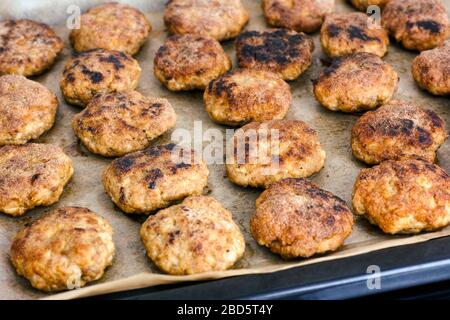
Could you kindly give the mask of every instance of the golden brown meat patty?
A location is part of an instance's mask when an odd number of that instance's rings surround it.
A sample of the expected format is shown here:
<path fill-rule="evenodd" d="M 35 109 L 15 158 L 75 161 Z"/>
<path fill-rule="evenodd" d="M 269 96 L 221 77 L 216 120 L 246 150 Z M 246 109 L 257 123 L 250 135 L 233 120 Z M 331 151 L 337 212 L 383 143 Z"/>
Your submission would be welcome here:
<path fill-rule="evenodd" d="M 397 88 L 399 78 L 393 67 L 374 54 L 361 52 L 338 58 L 333 61 L 330 66 L 324 69 L 317 80 L 314 80 L 314 93 L 317 99 L 323 106 L 332 111 L 353 112 L 363 111 L 373 109 L 382 105 L 391 99 Z"/>
<path fill-rule="evenodd" d="M 256 211 L 250 222 L 250 230 L 257 243 L 268 248 L 273 252 L 279 254 L 284 258 L 295 258 L 302 257 L 306 258 L 314 255 L 336 250 L 343 244 L 345 239 L 352 233 L 353 215 L 343 200 L 329 192 L 321 189 L 311 182 L 302 178 L 288 178 L 274 183 L 260 195 L 256 202 Z"/>
<path fill-rule="evenodd" d="M 54 122 L 58 106 L 58 101 L 55 94 L 51 92 L 45 87 L 37 82 L 29 80 L 23 76 L 17 75 L 5 75 L 0 77 L 0 145 L 15 144 L 23 144 L 30 140 L 37 138 L 52 127 Z"/>
<path fill-rule="evenodd" d="M 254 121 L 261 121 L 277 119 L 283 119 L 288 111 L 292 100 L 292 98 L 289 85 L 276 74 L 264 70 L 240 69 L 227 74 L 210 83 L 208 88 L 204 94 L 204 101 L 208 114 L 215 122 L 232 126 L 239 126 Z"/>
<path fill-rule="evenodd" d="M 333 12 L 335 7 L 335 0 L 262 0 L 262 7 L 267 21 L 270 25 L 309 33 L 318 30 L 322 24 L 325 16 Z"/>
<path fill-rule="evenodd" d="M 389 0 L 349 0 L 354 7 L 361 11 L 366 11 L 369 6 L 375 5 L 381 7 L 379 8 L 383 8 L 386 5 Z"/>
<path fill-rule="evenodd" d="M 132 55 L 138 52 L 148 36 L 151 29 L 151 25 L 142 12 L 126 4 L 112 3 L 107 3 L 90 9 L 81 15 L 80 20 L 80 27 L 71 31 L 70 36 L 70 40 L 75 50 L 79 52 L 100 48 L 102 49 L 122 51 Z"/>
<path fill-rule="evenodd" d="M 135 91 L 130 91 L 126 92 L 118 92 L 98 94 L 91 100 L 83 111 L 73 117 L 72 127 L 76 135 L 91 152 L 108 157 L 121 156 L 136 151 L 142 150 L 149 146 L 151 141 L 175 126 L 176 120 L 176 115 L 174 110 L 170 104 L 166 99 L 146 97 Z"/>
<path fill-rule="evenodd" d="M 164 14 L 164 22 L 170 33 L 175 34 L 193 34 L 210 36 L 220 41 L 230 39 L 236 37 L 241 31 L 247 22 L 249 18 L 248 12 L 242 4 L 240 0 L 170 0 L 167 5 Z"/>
<path fill-rule="evenodd" d="M 434 95 L 450 95 L 450 40 L 448 40 L 436 48 L 431 50 L 425 51 L 415 58 L 412 65 L 412 73 L 415 80 L 419 86 L 427 90 Z"/>
<path fill-rule="evenodd" d="M 272 183 L 285 178 L 307 177 L 319 171 L 323 167 L 326 154 L 319 142 L 317 132 L 302 121 L 296 120 L 275 120 L 264 122 L 253 122 L 246 125 L 236 131 L 232 139 L 232 148 L 228 151 L 226 168 L 228 177 L 231 181 L 241 186 L 266 187 Z"/>
<path fill-rule="evenodd" d="M 108 221 L 86 208 L 74 207 L 62 207 L 54 210 L 23 229 L 15 236 L 11 248 L 11 260 L 18 274 L 28 279 L 33 287 L 47 292 L 67 290 L 82 287 L 87 283 L 98 279 L 103 276 L 105 268 L 111 265 L 114 257 L 115 247 L 112 236 L 113 230 Z"/>
<path fill-rule="evenodd" d="M 58 37 L 52 29 L 47 25 L 30 20 L 23 19 L 21 20 L 9 20 L 0 22 L 0 75 L 9 74 L 17 74 L 25 76 L 31 76 L 40 74 L 50 67 L 54 62 L 59 53 L 61 52 L 64 46 L 62 39 Z"/>
<path fill-rule="evenodd" d="M 448 225 L 450 221 L 450 178 L 444 170 L 436 165 L 420 159 L 405 159 L 400 161 L 388 160 L 375 167 L 362 170 L 358 176 L 353 191 L 353 206 L 356 214 L 363 215 L 373 224 L 378 225 L 385 233 L 394 234 L 417 233 L 423 231 L 432 231 Z"/>
<path fill-rule="evenodd" d="M 232 267 L 242 256 L 245 250 L 245 244 L 243 235 L 236 223 L 233 221 L 232 214 L 213 198 L 208 196 L 192 196 L 187 198 L 181 203 L 160 211 L 155 215 L 150 216 L 141 228 L 140 234 L 149 258 L 163 271 L 170 274 L 179 275 L 193 274 L 211 271 L 221 271 Z"/>
<path fill-rule="evenodd" d="M 127 54 L 122 52 L 102 49 L 95 49 L 88 51 L 76 54 L 66 64 L 60 83 L 61 90 L 67 102 L 84 107 L 97 93 L 122 92 L 132 90 L 137 87 L 141 72 L 141 69 L 137 61 Z"/>
<path fill-rule="evenodd" d="M 249 31 L 241 33 L 237 38 L 236 43 L 236 53 L 239 67 L 270 71 L 278 74 L 285 80 L 294 80 L 299 77 L 302 73 L 308 69 L 312 62 L 312 53 L 314 49 L 313 39 L 303 33 L 299 33 L 285 29 L 273 29 L 265 31 Z"/>
<path fill-rule="evenodd" d="M 73 167 L 71 159 L 65 154 L 62 149 L 56 146 L 48 144 L 26 144 L 18 146 L 4 146 L 0 148 L 0 211 L 13 216 L 18 216 L 37 206 L 48 206 L 57 202 L 65 186 L 73 175 Z"/>
<path fill-rule="evenodd" d="M 450 36 L 450 27 L 448 14 L 441 0 L 390 0 L 386 5 L 383 11 L 382 18 L 382 25 L 391 35 L 407 49 L 422 51 L 434 48 L 440 44 Z"/>
<path fill-rule="evenodd" d="M 352 130 L 352 150 L 356 158 L 369 164 L 376 164 L 386 160 L 399 160 L 399 159 L 419 156 L 430 162 L 434 161 L 436 157 L 436 151 L 445 141 L 448 135 L 443 119 L 432 110 L 423 109 L 411 103 L 397 100 L 391 100 L 391 101 L 375 111 L 368 112 L 358 119 Z"/>
<path fill-rule="evenodd" d="M 205 89 L 211 81 L 230 70 L 232 66 L 231 60 L 225 52 L 218 41 L 213 38 L 208 36 L 194 35 L 187 34 L 185 35 L 176 35 L 169 37 L 156 53 L 154 60 L 154 75 L 170 90 L 176 91 L 180 90 Z"/>
<path fill-rule="evenodd" d="M 320 32 L 320 38 L 323 50 L 329 57 L 337 57 L 352 54 L 358 52 L 365 52 L 372 53 L 380 57 L 384 56 L 388 49 L 389 41 L 388 32 L 383 28 L 373 28 L 368 22 L 368 17 L 365 13 L 357 12 L 351 12 L 349 13 L 338 13 L 327 16 Z"/>
<path fill-rule="evenodd" d="M 113 161 L 103 172 L 103 185 L 114 203 L 123 211 L 127 213 L 149 213 L 158 209 L 164 208 L 179 200 L 191 195 L 200 195 L 206 186 L 209 173 L 207 166 L 191 150 L 170 144 L 151 147 L 145 150 L 129 154 Z M 183 157 L 177 156 L 183 153 Z"/>

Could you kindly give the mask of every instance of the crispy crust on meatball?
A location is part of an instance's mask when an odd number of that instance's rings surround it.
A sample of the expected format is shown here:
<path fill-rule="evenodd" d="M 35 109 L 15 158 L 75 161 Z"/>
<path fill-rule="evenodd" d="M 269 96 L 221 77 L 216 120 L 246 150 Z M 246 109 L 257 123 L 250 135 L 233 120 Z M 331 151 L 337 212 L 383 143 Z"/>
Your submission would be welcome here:
<path fill-rule="evenodd" d="M 5 75 L 0 77 L 0 146 L 10 144 L 23 144 L 30 140 L 37 138 L 47 131 L 53 126 L 58 106 L 58 101 L 56 95 L 37 82 L 29 80 L 22 76 L 18 75 Z"/>
<path fill-rule="evenodd" d="M 210 36 L 220 41 L 234 38 L 239 34 L 248 21 L 249 17 L 247 10 L 245 9 L 240 0 L 170 0 L 167 5 L 164 14 L 164 22 L 170 33 L 175 34 L 193 34 Z"/>
<path fill-rule="evenodd" d="M 103 172 L 103 185 L 114 203 L 123 211 L 130 214 L 149 213 L 158 209 L 164 208 L 179 200 L 191 195 L 200 195 L 206 186 L 209 173 L 207 166 L 191 150 L 170 144 L 151 147 L 145 150 L 129 154 L 113 161 Z"/>
<path fill-rule="evenodd" d="M 63 42 L 48 25 L 25 19 L 19 20 L 9 20 L 0 22 L 0 75 L 9 74 L 17 74 L 25 76 L 31 76 L 41 74 L 53 64 L 59 53 L 63 50 L 64 44 Z"/>
<path fill-rule="evenodd" d="M 253 236 L 259 244 L 267 247 L 273 252 L 279 254 L 284 258 L 310 257 L 316 254 L 320 254 L 338 249 L 352 232 L 353 220 L 353 215 L 343 200 L 329 192 L 321 189 L 311 182 L 302 178 L 288 178 L 275 183 L 263 192 L 256 201 L 256 211 L 250 222 L 250 229 Z"/>
<path fill-rule="evenodd" d="M 321 73 L 318 79 L 314 81 L 314 93 L 317 99 L 323 106 L 332 111 L 353 112 L 363 111 L 373 109 L 382 105 L 389 101 L 394 94 L 397 88 L 399 78 L 393 67 L 374 54 L 368 53 L 357 53 L 352 55 L 341 57 L 334 60 L 329 67 L 325 68 Z"/>
<path fill-rule="evenodd" d="M 302 121 L 296 120 L 275 120 L 264 122 L 252 122 L 237 130 L 232 139 L 232 147 L 228 152 L 226 169 L 228 177 L 231 181 L 241 186 L 262 187 L 267 187 L 272 183 L 285 178 L 307 177 L 321 170 L 324 164 L 326 154 L 319 143 L 317 132 Z"/>
<path fill-rule="evenodd" d="M 383 11 L 382 18 L 382 25 L 391 35 L 407 49 L 420 51 L 432 49 L 440 44 L 450 36 L 450 26 L 447 12 L 441 0 L 390 0 L 386 5 Z"/>
<path fill-rule="evenodd" d="M 352 150 L 356 158 L 369 164 L 376 164 L 386 160 L 399 160 L 399 159 L 419 156 L 430 162 L 434 161 L 436 157 L 436 151 L 445 141 L 448 136 L 444 120 L 432 110 L 423 109 L 411 103 L 395 100 L 391 101 L 375 111 L 368 112 L 359 118 L 352 129 Z"/>
<path fill-rule="evenodd" d="M 381 7 L 379 8 L 383 8 L 386 5 L 389 0 L 349 0 L 354 7 L 361 11 L 366 11 L 369 6 L 375 5 Z"/>
<path fill-rule="evenodd" d="M 122 52 L 102 49 L 95 49 L 76 54 L 66 64 L 60 83 L 61 90 L 67 102 L 76 105 L 84 107 L 97 93 L 120 92 L 132 90 L 137 87 L 141 72 L 141 69 L 137 61 L 127 54 Z"/>
<path fill-rule="evenodd" d="M 48 292 L 52 292 L 78 288 L 83 286 L 87 283 L 101 278 L 104 273 L 105 268 L 112 264 L 115 248 L 112 236 L 112 227 L 105 219 L 85 208 L 73 207 L 57 208 L 23 229 L 15 236 L 11 248 L 11 260 L 18 274 L 28 279 L 33 287 Z"/>
<path fill-rule="evenodd" d="M 242 256 L 245 250 L 245 243 L 243 235 L 239 228 L 232 218 L 232 214 L 213 198 L 208 196 L 193 196 L 186 198 L 182 203 L 160 211 L 155 215 L 149 217 L 146 222 L 142 225 L 140 233 L 149 258 L 163 271 L 170 274 L 179 275 L 193 274 L 211 271 L 221 271 L 232 267 Z"/>
<path fill-rule="evenodd" d="M 340 13 L 327 16 L 320 32 L 320 38 L 323 50 L 329 57 L 335 57 L 347 55 L 359 52 L 366 52 L 375 54 L 381 58 L 387 53 L 389 42 L 388 32 L 383 28 L 376 28 L 370 27 L 366 13 L 354 12 L 349 13 Z"/>
<path fill-rule="evenodd" d="M 151 25 L 142 12 L 126 4 L 112 3 L 107 3 L 90 9 L 81 15 L 80 20 L 80 28 L 73 29 L 70 35 L 70 40 L 75 50 L 79 52 L 100 48 L 102 49 L 122 51 L 132 55 L 136 54 L 147 38 L 151 29 Z"/>
<path fill-rule="evenodd" d="M 264 70 L 240 69 L 227 74 L 211 82 L 204 94 L 204 100 L 206 109 L 209 115 L 215 122 L 232 126 L 239 126 L 254 121 L 261 121 L 279 119 L 283 119 L 288 111 L 292 100 L 292 98 L 289 85 L 276 74 Z"/>
<path fill-rule="evenodd" d="M 353 205 L 356 214 L 363 215 L 373 224 L 377 225 L 386 233 L 392 234 L 405 233 L 417 233 L 423 231 L 432 231 L 448 225 L 450 221 L 450 178 L 444 170 L 438 166 L 420 159 L 406 159 L 399 161 L 388 160 L 375 167 L 362 170 L 358 176 L 353 191 Z"/>
<path fill-rule="evenodd" d="M 412 64 L 412 73 L 415 80 L 421 88 L 423 88 L 435 95 L 450 95 L 450 40 L 448 40 L 436 48 L 431 50 L 425 51 L 415 58 Z"/>
<path fill-rule="evenodd" d="M 141 150 L 149 146 L 151 141 L 175 126 L 176 120 L 176 115 L 174 110 L 170 104 L 166 99 L 146 97 L 135 91 L 130 91 L 126 92 L 119 92 L 99 94 L 94 97 L 83 111 L 73 117 L 72 126 L 75 133 L 89 150 L 94 153 L 109 157 L 120 156 L 129 153 Z"/>
<path fill-rule="evenodd" d="M 320 28 L 324 20 L 325 16 L 333 12 L 335 8 L 335 0 L 262 0 L 262 7 L 267 21 L 270 25 L 309 33 L 314 32 Z"/>
<path fill-rule="evenodd" d="M 37 206 L 48 206 L 56 203 L 59 199 L 64 187 L 73 175 L 73 167 L 71 159 L 65 154 L 62 149 L 56 146 L 48 144 L 27 144 L 18 146 L 4 146 L 0 148 L 0 211 L 13 216 L 18 216 Z"/>
<path fill-rule="evenodd" d="M 208 36 L 194 35 L 187 34 L 185 35 L 175 35 L 170 37 L 165 41 L 164 45 L 159 48 L 154 59 L 154 75 L 170 90 L 177 91 L 181 90 L 204 89 L 208 86 L 209 82 L 230 70 L 232 66 L 231 60 L 225 52 L 218 41 L 213 38 Z"/>
<path fill-rule="evenodd" d="M 242 33 L 237 37 L 236 44 L 236 53 L 239 67 L 270 71 L 278 74 L 285 80 L 294 80 L 299 77 L 302 73 L 308 69 L 312 62 L 312 55 L 314 48 L 313 40 L 308 36 L 302 33 L 299 33 L 285 29 L 275 29 L 264 31 L 247 31 Z"/>

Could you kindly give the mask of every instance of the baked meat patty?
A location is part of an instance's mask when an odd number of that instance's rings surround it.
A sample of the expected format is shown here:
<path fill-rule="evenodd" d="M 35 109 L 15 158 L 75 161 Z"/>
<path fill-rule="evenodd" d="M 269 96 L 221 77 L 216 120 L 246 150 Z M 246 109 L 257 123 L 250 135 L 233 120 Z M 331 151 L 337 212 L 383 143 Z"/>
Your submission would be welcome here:
<path fill-rule="evenodd" d="M 383 11 L 382 18 L 382 25 L 391 35 L 407 49 L 420 51 L 432 49 L 440 44 L 450 36 L 450 27 L 448 14 L 441 0 L 390 0 L 386 5 Z"/>
<path fill-rule="evenodd" d="M 292 98 L 289 85 L 282 79 L 278 75 L 268 71 L 249 69 L 237 69 L 211 82 L 204 94 L 204 101 L 206 110 L 211 118 L 218 123 L 233 126 L 239 126 L 254 121 L 263 121 L 268 120 L 283 119 L 288 111 L 292 101 Z"/>
<path fill-rule="evenodd" d="M 80 18 L 80 27 L 71 31 L 70 36 L 70 40 L 75 50 L 79 52 L 100 48 L 102 49 L 122 51 L 132 55 L 136 54 L 147 38 L 152 28 L 149 22 L 143 13 L 136 9 L 126 4 L 114 3 L 107 3 L 92 8 L 83 13 Z"/>
<path fill-rule="evenodd" d="M 48 292 L 52 292 L 79 288 L 90 282 L 97 280 L 102 277 L 106 268 L 112 264 L 115 251 L 115 247 L 112 236 L 113 230 L 108 221 L 86 208 L 74 207 L 62 207 L 54 210 L 18 232 L 13 241 L 10 254 L 11 260 L 18 274 L 28 279 L 34 288 Z"/>
<path fill-rule="evenodd" d="M 353 215 L 343 200 L 329 192 L 321 189 L 311 182 L 302 178 L 288 178 L 274 183 L 260 195 L 256 201 L 256 211 L 250 222 L 250 230 L 257 243 L 268 248 L 273 252 L 279 254 L 284 258 L 296 258 L 301 257 L 306 258 L 314 255 L 336 250 L 343 245 L 344 241 L 352 232 L 353 220 Z"/>
<path fill-rule="evenodd" d="M 188 34 L 205 35 L 210 36 L 220 41 L 234 38 L 239 34 L 247 22 L 249 18 L 248 12 L 242 4 L 240 0 L 171 0 L 167 3 L 164 15 L 164 22 L 169 32 L 173 34 Z"/>
<path fill-rule="evenodd" d="M 141 228 L 140 234 L 149 258 L 163 271 L 170 274 L 179 275 L 193 274 L 214 271 L 223 271 L 233 266 L 241 257 L 245 250 L 245 243 L 243 235 L 236 223 L 233 221 L 232 214 L 222 206 L 220 202 L 209 196 L 192 196 L 187 198 L 181 203 L 159 211 L 157 214 L 150 216 Z"/>
<path fill-rule="evenodd" d="M 154 74 L 168 89 L 173 91 L 199 89 L 203 90 L 208 86 L 209 82 L 230 70 L 232 66 L 231 60 L 225 52 L 218 41 L 211 37 L 207 36 L 185 34 L 187 35 L 175 35 L 168 38 L 158 50 L 154 59 Z"/>
<path fill-rule="evenodd" d="M 120 156 L 147 148 L 151 141 L 175 126 L 176 116 L 174 109 L 166 99 L 146 97 L 135 91 L 103 93 L 97 95 L 91 100 L 83 111 L 73 117 L 72 127 L 76 135 L 91 152 L 109 157 Z"/>
<path fill-rule="evenodd" d="M 66 101 L 72 104 L 84 107 L 97 93 L 120 92 L 133 90 L 137 87 L 141 72 L 141 69 L 137 61 L 127 54 L 122 52 L 102 49 L 95 49 L 76 54 L 67 62 L 60 83 L 61 90 Z"/>
<path fill-rule="evenodd" d="M 116 205 L 123 211 L 130 214 L 149 213 L 158 209 L 164 208 L 179 200 L 191 195 L 200 195 L 206 186 L 209 173 L 208 168 L 199 157 L 195 155 L 193 150 L 180 147 L 174 144 L 169 144 L 151 147 L 145 150 L 129 154 L 113 161 L 103 172 L 103 184 L 106 191 Z"/>
<path fill-rule="evenodd" d="M 236 44 L 236 53 L 239 67 L 270 71 L 278 74 L 285 80 L 294 80 L 299 77 L 302 73 L 308 69 L 312 62 L 312 55 L 314 48 L 313 40 L 308 36 L 302 33 L 299 33 L 285 29 L 274 29 L 263 31 L 247 31 L 242 33 L 237 37 Z"/>
<path fill-rule="evenodd" d="M 412 73 L 414 78 L 418 85 L 435 95 L 450 95 L 450 40 L 447 40 L 441 45 L 434 49 L 424 51 L 412 61 Z"/>
<path fill-rule="evenodd" d="M 390 100 L 396 91 L 398 84 L 399 78 L 393 67 L 374 54 L 368 53 L 356 53 L 354 54 L 337 58 L 327 67 L 322 71 L 318 79 L 314 81 L 314 93 L 316 98 L 323 106 L 332 111 L 353 112 L 364 111 L 376 108 L 384 104 Z"/>
<path fill-rule="evenodd" d="M 8 145 L 0 148 L 0 211 L 13 216 L 19 216 L 32 209 L 37 206 L 48 206 L 57 202 L 62 194 L 64 186 L 68 183 L 73 174 L 73 167 L 71 159 L 64 153 L 62 149 L 56 146 L 48 144 L 33 144 L 28 144 L 17 146 Z"/>
<path fill-rule="evenodd" d="M 432 231 L 446 226 L 450 221 L 450 178 L 444 170 L 436 165 L 420 159 L 406 159 L 398 161 L 389 160 L 369 169 L 363 169 L 358 176 L 353 191 L 353 206 L 356 214 L 365 216 L 371 223 L 379 226 L 386 233 L 393 234 L 404 233 L 402 234 L 417 233 L 423 231 Z"/>
<path fill-rule="evenodd" d="M 272 183 L 287 178 L 307 177 L 321 170 L 324 164 L 326 154 L 319 142 L 317 132 L 304 122 L 297 120 L 273 120 L 265 122 L 252 122 L 237 130 L 232 138 L 232 147 L 228 152 L 226 168 L 228 177 L 232 182 L 245 187 L 267 187 Z"/>
<path fill-rule="evenodd" d="M 335 0 L 262 0 L 262 7 L 267 21 L 270 25 L 309 33 L 317 31 L 323 23 L 325 16 L 333 12 L 335 8 Z"/>
<path fill-rule="evenodd" d="M 39 83 L 28 79 L 19 75 L 5 75 L 0 77 L 0 145 L 15 144 L 23 144 L 30 140 L 37 138 L 47 131 L 53 126 L 58 106 L 58 101 L 56 95 Z"/>
<path fill-rule="evenodd" d="M 399 159 L 419 156 L 431 162 L 434 162 L 437 150 L 445 141 L 448 136 L 444 120 L 432 110 L 423 109 L 411 103 L 397 100 L 391 100 L 391 101 L 375 111 L 368 112 L 358 119 L 352 129 L 352 150 L 356 158 L 368 164 L 376 164 L 386 160 L 399 160 Z"/>
<path fill-rule="evenodd" d="M 27 77 L 41 74 L 52 65 L 64 46 L 63 40 L 55 34 L 55 33 L 48 25 L 25 19 L 18 20 L 8 20 L 0 22 L 0 75 L 11 74 L 15 74 L 22 75 Z"/>
<path fill-rule="evenodd" d="M 333 57 L 343 56 L 359 52 L 365 52 L 372 53 L 382 58 L 387 53 L 389 42 L 388 32 L 383 28 L 375 28 L 370 25 L 368 21 L 369 17 L 365 13 L 357 12 L 351 12 L 349 13 L 338 13 L 327 16 L 322 26 L 320 34 L 320 38 L 323 50 L 328 56 Z"/>

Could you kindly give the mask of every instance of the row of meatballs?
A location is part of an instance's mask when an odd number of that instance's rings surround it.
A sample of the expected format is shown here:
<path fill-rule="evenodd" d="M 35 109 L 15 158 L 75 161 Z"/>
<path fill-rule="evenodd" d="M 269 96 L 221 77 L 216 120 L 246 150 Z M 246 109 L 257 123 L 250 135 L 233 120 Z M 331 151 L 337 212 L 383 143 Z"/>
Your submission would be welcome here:
<path fill-rule="evenodd" d="M 232 65 L 217 42 L 208 35 L 188 35 L 170 37 L 155 56 L 155 75 L 171 90 L 205 89 L 205 106 L 212 120 L 235 127 L 251 122 L 236 132 L 234 140 L 249 131 L 269 128 L 278 130 L 281 144 L 278 170 L 267 175 L 264 165 L 234 161 L 226 166 L 229 179 L 240 185 L 267 188 L 257 200 L 257 210 L 251 221 L 251 232 L 258 243 L 287 258 L 304 257 L 337 249 L 351 232 L 354 218 L 344 201 L 303 179 L 322 169 L 325 157 L 315 131 L 302 121 L 276 120 L 284 118 L 291 101 L 289 86 L 281 79 L 294 80 L 310 66 L 313 43 L 305 34 L 280 29 L 266 32 L 244 32 L 237 39 L 237 52 L 240 69 L 225 75 Z M 388 233 L 411 233 L 444 227 L 448 222 L 449 177 L 440 167 L 423 160 L 433 161 L 437 149 L 447 137 L 444 122 L 435 113 L 395 99 L 386 104 L 395 90 L 397 77 L 394 70 L 373 54 L 360 53 L 334 61 L 315 83 L 316 97 L 322 77 L 337 76 L 344 85 L 348 69 L 360 69 L 361 80 L 373 72 L 380 78 L 392 80 L 385 87 L 393 93 L 379 93 L 374 84 L 373 91 L 379 101 L 364 97 L 348 110 L 343 106 L 334 109 L 354 112 L 384 106 L 361 117 L 353 130 L 352 145 L 355 156 L 370 164 L 383 163 L 373 168 L 363 170 L 354 185 L 353 208 Z M 207 182 L 208 170 L 204 163 L 175 163 L 171 157 L 177 146 L 163 145 L 129 154 L 112 162 L 104 172 L 103 181 L 106 190 L 116 204 L 126 213 L 146 213 L 170 206 L 174 201 L 186 198 L 182 203 L 160 211 L 145 222 L 140 232 L 149 256 L 162 270 L 176 275 L 227 269 L 242 256 L 245 246 L 242 235 L 228 212 L 214 198 L 200 196 Z M 87 107 L 73 121 L 74 130 L 89 150 L 107 156 L 119 156 L 146 148 L 152 139 L 175 125 L 175 114 L 166 100 L 145 97 L 134 91 L 140 74 L 138 63 L 126 52 L 89 48 L 90 43 L 99 37 L 77 37 L 75 31 L 70 36 L 76 50 L 89 50 L 76 55 L 66 66 L 60 86 L 67 102 Z M 36 288 L 49 291 L 67 289 L 68 279 L 81 285 L 101 277 L 105 267 L 111 264 L 114 250 L 109 223 L 84 208 L 61 208 L 21 231 L 13 242 L 11 256 L 18 273 L 28 278 Z M 2 190 L 10 214 L 21 214 L 32 207 L 55 203 L 73 172 L 70 160 L 57 147 L 46 145 L 4 146 Z M 5 76 L 7 102 L 24 106 L 32 105 L 44 91 L 54 108 L 53 119 L 46 124 L 36 123 L 15 134 L 8 133 L 4 144 L 21 144 L 37 137 L 52 126 L 56 110 L 55 97 L 41 86 L 18 76 Z M 197 15 L 169 19 L 177 10 L 206 13 L 187 1 L 170 1 L 164 19 L 172 33 L 203 32 L 185 30 L 198 25 L 186 20 Z M 121 5 L 108 4 L 88 11 L 92 24 L 105 17 L 123 20 Z M 215 22 L 231 7 L 242 8 L 234 1 L 201 2 Z M 234 32 L 227 29 L 224 36 L 211 35 L 220 40 L 234 37 L 246 22 Z M 71 266 L 64 269 L 61 264 L 67 263 L 67 256 L 56 252 L 62 246 L 70 254 Z M 52 118 L 41 106 L 40 119 Z M 55 240 L 55 246 L 49 248 L 44 236 Z M 85 247 L 85 243 L 97 243 L 97 250 Z M 11 94 L 18 84 L 25 85 L 15 94 Z M 10 129 L 15 121 L 7 121 L 5 128 Z M 345 98 L 334 98 L 346 105 Z M 19 124 L 32 122 L 21 118 Z M 224 25 L 214 28 L 218 34 Z M 34 99 L 29 99 L 29 92 L 35 93 Z M 417 202 L 417 194 L 425 200 Z M 194 74 L 189 72 L 200 64 Z M 405 207 L 397 206 L 400 199 Z M 46 252 L 55 253 L 49 258 Z M 249 145 L 247 149 L 260 147 Z"/>

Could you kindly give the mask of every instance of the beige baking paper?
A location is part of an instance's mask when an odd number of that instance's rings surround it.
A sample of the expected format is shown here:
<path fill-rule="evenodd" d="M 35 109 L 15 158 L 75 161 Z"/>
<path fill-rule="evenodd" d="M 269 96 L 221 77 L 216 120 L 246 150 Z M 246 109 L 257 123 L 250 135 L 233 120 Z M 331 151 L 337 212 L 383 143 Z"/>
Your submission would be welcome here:
<path fill-rule="evenodd" d="M 72 117 L 81 109 L 66 104 L 61 95 L 58 84 L 65 62 L 71 53 L 65 21 L 67 5 L 73 3 L 80 4 L 84 9 L 100 1 L 40 1 L 14 0 L 1 4 L 0 18 L 12 17 L 26 17 L 52 23 L 60 36 L 64 38 L 66 47 L 57 62 L 49 72 L 35 79 L 57 93 L 60 103 L 57 120 L 53 129 L 42 137 L 39 142 L 56 144 L 64 148 L 75 164 L 75 175 L 65 190 L 59 203 L 55 204 L 52 208 L 71 205 L 88 207 L 107 218 L 114 228 L 114 237 L 117 249 L 114 264 L 106 272 L 101 280 L 84 288 L 53 295 L 48 295 L 33 289 L 25 279 L 18 277 L 9 262 L 9 247 L 14 234 L 26 223 L 39 217 L 50 208 L 35 209 L 19 219 L 0 214 L 0 299 L 34 299 L 38 298 L 67 299 L 83 297 L 124 290 L 178 282 L 223 278 L 237 275 L 273 272 L 293 267 L 356 255 L 390 247 L 416 243 L 450 235 L 450 227 L 437 232 L 407 237 L 385 235 L 362 219 L 357 219 L 353 233 L 339 251 L 328 255 L 305 260 L 284 261 L 264 248 L 258 246 L 248 232 L 249 219 L 255 209 L 254 202 L 261 190 L 243 189 L 232 184 L 226 179 L 223 165 L 210 165 L 211 175 L 207 192 L 223 203 L 233 214 L 235 219 L 245 234 L 247 248 L 244 257 L 232 270 L 188 276 L 173 276 L 161 274 L 147 258 L 139 237 L 139 228 L 145 217 L 130 217 L 119 211 L 104 192 L 101 182 L 101 171 L 111 160 L 90 154 L 75 138 L 70 126 Z M 321 51 L 317 32 L 314 36 L 316 46 L 313 66 L 298 80 L 290 83 L 294 100 L 287 118 L 304 120 L 319 132 L 321 142 L 327 153 L 325 168 L 311 179 L 317 184 L 341 197 L 350 205 L 352 188 L 356 176 L 363 165 L 352 157 L 350 145 L 350 129 L 359 116 L 330 112 L 319 106 L 313 97 L 311 79 L 316 78 L 327 60 Z M 163 0 L 129 1 L 144 10 L 154 28 L 149 38 L 137 57 L 143 71 L 138 91 L 146 95 L 168 98 L 178 114 L 177 128 L 184 128 L 193 131 L 195 121 L 201 121 L 203 129 L 218 128 L 224 132 L 226 127 L 216 125 L 208 117 L 202 103 L 202 92 L 188 92 L 172 93 L 165 89 L 154 77 L 152 63 L 154 54 L 167 36 L 162 19 Z M 413 81 L 410 71 L 411 62 L 417 53 L 405 51 L 393 43 L 385 60 L 393 65 L 401 77 L 397 98 L 413 101 L 436 111 L 450 124 L 450 104 L 448 98 L 434 97 L 420 90 Z M 267 28 L 259 2 L 248 0 L 243 2 L 252 16 L 246 30 Z M 448 140 L 438 153 L 439 163 L 450 173 L 450 143 Z M 233 41 L 222 43 L 227 52 L 235 59 Z M 338 2 L 337 11 L 354 10 L 342 0 Z M 154 144 L 170 141 L 169 133 Z M 446 7 L 450 11 L 450 0 L 445 0 Z M 340 277 L 339 270 L 335 270 L 335 276 Z M 362 273 L 368 266 L 361 266 Z"/>

